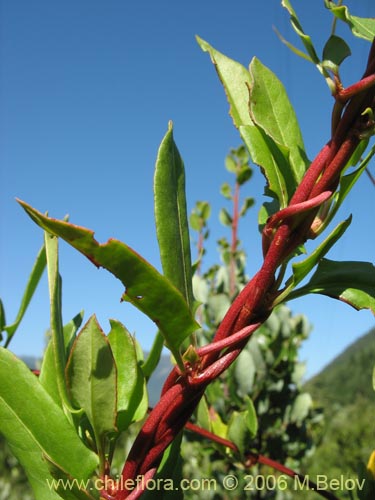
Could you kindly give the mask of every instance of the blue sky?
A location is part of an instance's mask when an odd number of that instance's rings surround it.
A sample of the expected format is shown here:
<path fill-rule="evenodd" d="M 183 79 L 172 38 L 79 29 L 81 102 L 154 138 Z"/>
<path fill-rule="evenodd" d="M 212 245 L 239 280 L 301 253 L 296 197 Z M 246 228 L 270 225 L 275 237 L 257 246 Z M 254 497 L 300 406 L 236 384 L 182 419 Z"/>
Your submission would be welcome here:
<path fill-rule="evenodd" d="M 273 30 L 274 25 L 287 38 L 299 45 L 290 27 L 287 13 L 276 0 L 223 2 L 216 0 L 177 2 L 171 0 L 138 2 L 86 0 L 67 0 L 63 2 L 15 0 L 1 4 L 0 169 L 0 290 L 9 323 L 14 319 L 27 277 L 42 240 L 42 231 L 30 221 L 14 200 L 18 197 L 54 217 L 61 218 L 69 212 L 71 222 L 94 229 L 99 242 L 113 236 L 127 243 L 160 269 L 153 219 L 153 170 L 158 146 L 167 129 L 168 120 L 173 120 L 175 138 L 186 165 L 188 207 L 189 212 L 198 199 L 212 203 L 211 234 L 205 265 L 217 261 L 216 240 L 227 233 L 218 221 L 217 213 L 224 203 L 219 193 L 221 183 L 230 179 L 224 168 L 224 158 L 230 148 L 239 146 L 240 138 L 229 117 L 226 99 L 208 55 L 201 52 L 195 40 L 196 33 L 222 52 L 247 66 L 254 55 L 274 71 L 286 87 L 299 119 L 309 157 L 313 158 L 329 137 L 329 124 L 332 100 L 324 81 L 313 66 L 293 55 L 278 39 Z M 63 315 L 66 322 L 83 308 L 86 319 L 95 312 L 105 332 L 109 329 L 108 318 L 117 318 L 133 331 L 145 349 L 150 346 L 155 330 L 154 325 L 127 304 L 120 304 L 122 285 L 104 270 L 98 271 L 83 257 L 65 244 L 60 244 L 60 263 L 63 280 Z M 307 314 L 314 328 L 301 353 L 311 376 L 347 345 L 374 326 L 374 318 L 369 311 L 357 312 L 346 305 L 324 297 L 315 296 L 297 300 L 290 304 L 293 311 Z M 340 214 L 342 220 L 352 212 L 354 219 L 345 236 L 328 256 L 333 259 L 373 261 L 375 238 L 373 228 L 374 188 L 365 175 L 358 183 Z M 10 347 L 18 354 L 40 355 L 44 347 L 44 335 L 49 323 L 47 283 L 44 277 L 21 327 Z M 240 235 L 248 254 L 248 272 L 251 276 L 261 264 L 260 239 L 257 229 L 257 212 L 263 200 L 264 181 L 257 170 L 242 196 L 254 196 L 257 203 L 240 228 Z M 305 29 L 312 37 L 319 51 L 330 32 L 331 19 L 322 2 L 293 1 Z M 343 66 L 342 74 L 345 85 L 354 82 L 363 72 L 369 47 L 366 41 L 353 41 L 348 29 L 344 27 L 339 31 L 353 46 L 353 56 Z M 373 17 L 375 13 L 372 0 L 346 1 L 354 14 Z"/>

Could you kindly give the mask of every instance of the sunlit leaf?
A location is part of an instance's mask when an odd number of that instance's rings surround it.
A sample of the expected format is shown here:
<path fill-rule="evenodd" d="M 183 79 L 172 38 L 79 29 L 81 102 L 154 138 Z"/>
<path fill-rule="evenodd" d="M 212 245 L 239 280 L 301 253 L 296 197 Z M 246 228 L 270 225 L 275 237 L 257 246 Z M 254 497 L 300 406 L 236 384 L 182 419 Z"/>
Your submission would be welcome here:
<path fill-rule="evenodd" d="M 1 432 L 6 438 L 14 454 L 25 469 L 37 500 L 56 500 L 60 497 L 51 490 L 47 482 L 48 477 L 52 479 L 44 455 L 57 464 L 71 476 L 83 480 L 91 476 L 98 463 L 96 455 L 85 446 L 76 433 L 74 427 L 70 424 L 63 411 L 51 398 L 27 366 L 6 349 L 0 348 L 0 412 Z"/>
<path fill-rule="evenodd" d="M 166 343 L 178 360 L 179 356 L 178 347 L 188 335 L 199 328 L 190 311 L 184 298 L 178 290 L 152 266 L 133 250 L 125 244 L 115 239 L 111 239 L 101 245 L 95 240 L 93 231 L 67 222 L 54 219 L 45 216 L 25 203 L 20 201 L 21 205 L 32 219 L 47 231 L 62 238 L 86 256 L 97 266 L 102 266 L 116 276 L 127 287 L 122 299 L 131 303 L 148 316 L 157 324 L 164 336 Z"/>
<path fill-rule="evenodd" d="M 367 18 L 359 17 L 351 15 L 347 6 L 338 6 L 329 0 L 325 0 L 325 6 L 339 19 L 346 23 L 350 28 L 353 34 L 358 37 L 363 38 L 371 42 L 372 42 L 375 36 L 375 18 Z"/>
<path fill-rule="evenodd" d="M 328 63 L 337 67 L 341 65 L 344 60 L 352 54 L 350 48 L 347 44 L 342 38 L 332 34 L 326 43 L 323 50 L 323 64 Z"/>
<path fill-rule="evenodd" d="M 352 306 L 357 310 L 364 309 L 370 309 L 375 315 L 375 266 L 371 263 L 366 262 L 342 261 L 340 262 L 323 259 L 319 264 L 317 269 L 309 282 L 304 286 L 293 291 L 288 298 L 293 299 L 311 293 L 316 293 L 326 295 L 333 298 L 338 299 Z"/>
<path fill-rule="evenodd" d="M 168 130 L 160 146 L 157 157 L 154 178 L 154 200 L 156 229 L 162 266 L 164 274 L 183 295 L 191 310 L 193 302 L 192 283 L 192 272 L 189 230 L 187 214 L 185 190 L 185 172 L 183 162 L 173 138 L 173 127 L 170 121 Z"/>
<path fill-rule="evenodd" d="M 46 254 L 44 244 L 39 251 L 37 256 L 32 270 L 29 277 L 21 302 L 15 321 L 10 325 L 4 326 L 4 331 L 6 331 L 8 335 L 9 340 L 15 333 L 28 307 L 39 282 L 46 266 Z M 4 322 L 5 320 L 5 314 L 4 316 Z M 6 345 L 10 342 L 8 341 Z"/>
<path fill-rule="evenodd" d="M 249 101 L 249 92 L 248 88 L 250 84 L 250 76 L 248 70 L 239 63 L 227 57 L 216 50 L 210 45 L 199 37 L 196 38 L 203 51 L 208 52 L 220 78 L 225 90 L 230 107 L 230 115 L 232 116 L 234 124 L 237 128 L 246 124 L 251 124 L 248 105 Z"/>
<path fill-rule="evenodd" d="M 219 219 L 221 223 L 225 226 L 231 226 L 231 225 L 233 221 L 231 216 L 225 208 L 222 208 L 219 213 Z"/>
<path fill-rule="evenodd" d="M 308 53 L 310 58 L 315 64 L 319 64 L 319 59 L 316 52 L 310 36 L 309 36 L 304 32 L 296 13 L 293 8 L 289 0 L 282 0 L 282 6 L 289 12 L 290 16 L 290 20 L 293 28 L 300 38 Z"/>
<path fill-rule="evenodd" d="M 68 387 L 71 398 L 75 406 L 83 409 L 94 431 L 97 446 L 100 452 L 103 453 L 103 445 L 105 436 L 116 431 L 117 404 L 116 397 L 117 388 L 116 379 L 116 367 L 108 340 L 101 329 L 95 317 L 93 315 L 79 333 L 73 345 L 66 369 Z"/>
<path fill-rule="evenodd" d="M 256 124 L 264 130 L 266 134 L 274 140 L 276 144 L 286 148 L 289 152 L 289 157 L 290 167 L 294 180 L 294 188 L 299 183 L 303 176 L 308 165 L 308 161 L 304 150 L 304 146 L 302 136 L 294 110 L 289 100 L 284 87 L 278 78 L 265 66 L 256 58 L 253 58 L 250 67 L 251 82 L 250 101 L 250 113 L 253 120 Z"/>
<path fill-rule="evenodd" d="M 228 183 L 223 183 L 221 186 L 220 191 L 223 196 L 227 199 L 232 199 L 231 187 L 230 186 Z"/>

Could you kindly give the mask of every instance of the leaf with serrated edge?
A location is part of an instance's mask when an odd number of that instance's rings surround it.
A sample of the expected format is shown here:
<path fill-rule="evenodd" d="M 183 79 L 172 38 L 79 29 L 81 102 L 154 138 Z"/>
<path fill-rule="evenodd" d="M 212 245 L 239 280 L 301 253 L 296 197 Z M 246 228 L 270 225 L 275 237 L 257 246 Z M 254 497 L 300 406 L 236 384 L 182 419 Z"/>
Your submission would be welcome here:
<path fill-rule="evenodd" d="M 192 280 L 192 269 L 190 247 L 190 241 L 185 192 L 185 175 L 184 164 L 173 138 L 173 127 L 171 121 L 167 132 L 159 148 L 156 162 L 154 178 L 154 200 L 156 229 L 162 266 L 164 274 L 182 294 L 191 310 L 193 303 Z"/>
<path fill-rule="evenodd" d="M 302 136 L 295 112 L 290 102 L 284 87 L 280 80 L 265 66 L 256 58 L 253 58 L 250 67 L 251 82 L 250 99 L 250 113 L 254 122 L 264 130 L 267 135 L 271 137 L 274 141 L 289 150 L 289 156 L 290 166 L 294 179 L 294 188 L 300 182 L 305 172 L 308 165 L 308 161 L 304 151 L 304 146 Z"/>
<path fill-rule="evenodd" d="M 250 76 L 248 70 L 241 64 L 229 58 L 213 48 L 211 45 L 199 37 L 197 37 L 198 43 L 203 51 L 208 52 L 215 67 L 222 83 L 230 106 L 230 114 L 233 119 L 234 125 L 238 128 L 243 125 L 252 123 L 249 113 L 249 94 Z"/>
<path fill-rule="evenodd" d="M 127 245 L 115 239 L 111 239 L 100 245 L 94 238 L 94 232 L 85 228 L 45 216 L 24 202 L 19 201 L 22 207 L 35 222 L 49 232 L 62 238 L 86 256 L 97 266 L 102 266 L 116 276 L 124 285 L 126 289 L 122 299 L 130 302 L 153 320 L 157 324 L 164 336 L 166 343 L 178 360 L 180 355 L 178 349 L 184 339 L 199 327 L 192 315 L 181 293 L 149 263 Z"/>
<path fill-rule="evenodd" d="M 370 309 L 375 316 L 375 266 L 371 263 L 365 262 L 343 261 L 340 262 L 323 259 L 319 264 L 317 269 L 309 282 L 305 286 L 295 290 L 288 296 L 288 300 L 293 299 L 311 293 L 317 293 L 341 300 L 358 310 L 365 309 Z"/>
<path fill-rule="evenodd" d="M 13 452 L 25 469 L 37 500 L 55 500 L 59 498 L 48 486 L 46 479 L 51 477 L 46 462 L 43 457 L 44 454 L 65 470 L 73 477 L 84 480 L 90 477 L 97 465 L 97 458 L 95 454 L 86 448 L 67 419 L 61 408 L 53 401 L 27 366 L 8 350 L 0 348 L 0 427 Z"/>

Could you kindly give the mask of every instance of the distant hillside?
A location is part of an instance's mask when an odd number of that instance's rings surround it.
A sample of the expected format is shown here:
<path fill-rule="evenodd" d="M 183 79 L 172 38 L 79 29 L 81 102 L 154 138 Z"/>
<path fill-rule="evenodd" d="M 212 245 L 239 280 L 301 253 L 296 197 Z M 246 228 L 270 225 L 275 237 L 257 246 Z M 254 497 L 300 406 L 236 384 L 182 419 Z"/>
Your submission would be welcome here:
<path fill-rule="evenodd" d="M 372 384 L 372 375 L 375 362 L 375 328 L 374 328 L 358 339 L 324 368 L 320 373 L 309 380 L 305 385 L 306 391 L 310 392 L 317 403 L 325 407 L 329 407 L 336 404 L 344 406 L 352 403 L 355 397 L 361 397 L 375 402 L 375 393 Z"/>

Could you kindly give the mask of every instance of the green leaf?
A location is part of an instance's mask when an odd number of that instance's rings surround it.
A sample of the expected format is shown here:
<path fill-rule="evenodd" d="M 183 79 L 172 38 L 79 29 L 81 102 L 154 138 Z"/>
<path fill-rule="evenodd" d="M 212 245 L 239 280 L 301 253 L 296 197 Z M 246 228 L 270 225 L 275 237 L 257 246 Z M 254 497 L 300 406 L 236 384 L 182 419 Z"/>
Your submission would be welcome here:
<path fill-rule="evenodd" d="M 35 291 L 45 268 L 46 264 L 46 254 L 44 244 L 39 251 L 37 256 L 32 270 L 27 283 L 15 321 L 10 325 L 4 327 L 3 330 L 7 332 L 8 338 L 5 347 L 7 347 L 12 337 L 15 333 L 27 309 Z M 4 320 L 5 322 L 5 315 Z"/>
<path fill-rule="evenodd" d="M 225 159 L 225 166 L 227 170 L 231 173 L 236 173 L 238 168 L 238 165 L 234 158 L 230 155 L 227 155 Z"/>
<path fill-rule="evenodd" d="M 350 48 L 347 44 L 342 38 L 335 35 L 331 35 L 324 47 L 323 52 L 323 64 L 326 65 L 328 64 L 331 68 L 333 64 L 333 66 L 338 68 L 345 59 L 351 55 L 351 51 Z"/>
<path fill-rule="evenodd" d="M 232 191 L 230 185 L 226 182 L 221 185 L 220 192 L 226 199 L 232 199 Z"/>
<path fill-rule="evenodd" d="M 208 431 L 212 432 L 212 430 L 210 414 L 206 399 L 203 397 L 199 402 L 196 412 L 197 422 L 198 425 L 204 429 Z"/>
<path fill-rule="evenodd" d="M 44 354 L 39 379 L 40 382 L 45 389 L 58 405 L 62 407 L 62 402 L 58 388 L 57 382 L 57 378 L 54 349 L 53 344 L 53 340 L 51 337 Z M 64 326 L 63 330 L 65 351 L 67 359 L 73 342 L 77 332 L 83 321 L 83 312 L 81 312 L 72 319 L 69 323 Z"/>
<path fill-rule="evenodd" d="M 100 456 L 104 456 L 104 447 L 105 437 L 116 431 L 117 406 L 116 395 L 117 390 L 116 383 L 116 368 L 109 342 L 93 315 L 79 333 L 72 347 L 66 370 L 68 388 L 73 404 L 78 408 L 83 409 L 94 431 L 96 443 Z"/>
<path fill-rule="evenodd" d="M 323 259 L 319 264 L 317 269 L 308 284 L 294 291 L 289 295 L 289 299 L 293 299 L 311 293 L 317 293 L 329 296 L 340 300 L 352 306 L 357 310 L 366 309 L 370 309 L 375 315 L 375 268 L 373 264 L 365 262 L 343 261 L 339 262 Z"/>
<path fill-rule="evenodd" d="M 227 438 L 234 443 L 237 447 L 241 455 L 245 455 L 248 450 L 250 440 L 251 436 L 248 425 L 248 412 L 246 411 L 238 412 L 233 410 L 228 426 L 228 433 Z"/>
<path fill-rule="evenodd" d="M 158 326 L 163 334 L 167 345 L 173 353 L 176 359 L 181 358 L 178 349 L 183 340 L 199 327 L 188 307 L 184 298 L 178 290 L 152 266 L 133 250 L 125 244 L 115 239 L 111 239 L 106 243 L 100 244 L 95 240 L 93 231 L 72 224 L 47 217 L 23 202 L 18 201 L 32 219 L 39 225 L 51 233 L 62 238 L 75 248 L 86 256 L 97 266 L 102 266 L 116 276 L 124 285 L 126 289 L 122 299 L 130 302 L 154 321 Z"/>
<path fill-rule="evenodd" d="M 251 437 L 254 438 L 256 435 L 258 431 L 258 421 L 256 412 L 253 401 L 250 397 L 247 396 L 244 398 L 245 400 L 247 415 L 247 426 L 250 432 Z"/>
<path fill-rule="evenodd" d="M 241 186 L 245 183 L 250 179 L 252 175 L 252 171 L 250 167 L 247 165 L 243 165 L 237 174 L 236 179 L 239 185 Z"/>
<path fill-rule="evenodd" d="M 245 215 L 250 207 L 251 208 L 254 204 L 255 202 L 254 198 L 250 197 L 245 198 L 245 199 L 240 211 L 240 217 L 245 216 Z"/>
<path fill-rule="evenodd" d="M 311 271 L 328 252 L 332 247 L 341 237 L 349 226 L 352 220 L 351 215 L 348 219 L 340 223 L 336 227 L 324 241 L 305 259 L 300 262 L 292 264 L 293 274 L 293 287 L 297 286 Z"/>
<path fill-rule="evenodd" d="M 304 150 L 304 146 L 302 137 L 295 112 L 289 100 L 284 87 L 278 78 L 256 58 L 253 58 L 250 67 L 251 82 L 250 101 L 250 113 L 254 122 L 264 130 L 266 134 L 272 138 L 278 144 L 288 149 L 289 155 L 290 168 L 292 172 L 294 180 L 294 188 L 298 185 L 302 178 L 308 165 L 308 161 Z"/>
<path fill-rule="evenodd" d="M 197 37 L 198 43 L 203 51 L 208 52 L 215 67 L 219 77 L 223 85 L 230 107 L 230 114 L 233 119 L 234 125 L 238 128 L 243 125 L 252 123 L 249 113 L 248 102 L 249 104 L 249 94 L 250 76 L 248 70 L 239 63 L 227 57 L 216 50 L 210 45 L 199 37 Z"/>
<path fill-rule="evenodd" d="M 46 456 L 73 477 L 84 480 L 90 477 L 97 465 L 97 458 L 95 454 L 87 449 L 79 438 L 60 407 L 55 404 L 34 375 L 25 364 L 4 348 L 0 348 L 0 428 L 15 455 L 25 469 L 37 500 L 56 500 L 61 497 L 51 491 L 47 483 L 47 479 L 51 478 L 47 464 L 43 457 Z"/>
<path fill-rule="evenodd" d="M 145 391 L 145 381 L 141 370 L 139 366 L 134 340 L 126 328 L 119 322 L 115 320 L 110 320 L 111 330 L 108 337 L 117 370 L 117 427 L 120 432 L 126 430 L 132 422 L 142 419 L 146 415 L 148 404 L 147 391 Z"/>
<path fill-rule="evenodd" d="M 354 35 L 372 42 L 375 36 L 375 18 L 364 18 L 351 15 L 347 6 L 338 6 L 329 0 L 325 0 L 325 6 L 332 12 L 334 16 L 346 23 L 349 27 Z"/>
<path fill-rule="evenodd" d="M 279 203 L 278 207 L 284 208 L 288 205 L 288 201 L 294 191 L 296 183 L 288 163 L 288 153 L 277 145 L 260 127 L 253 125 L 240 127 L 240 134 L 246 145 L 255 164 L 259 165 L 266 178 L 268 185 L 265 194 L 277 199 Z"/>
<path fill-rule="evenodd" d="M 273 28 L 281 42 L 285 44 L 293 53 L 302 58 L 312 63 L 314 63 L 314 62 L 311 57 L 307 55 L 307 54 L 296 47 L 283 37 L 279 31 L 275 28 Z"/>
<path fill-rule="evenodd" d="M 289 12 L 291 24 L 293 28 L 297 34 L 300 38 L 312 62 L 318 65 L 320 61 L 318 57 L 311 39 L 311 37 L 305 34 L 295 11 L 294 10 L 289 0 L 282 0 L 282 6 Z"/>
<path fill-rule="evenodd" d="M 156 228 L 162 265 L 164 274 L 184 296 L 191 311 L 193 302 L 192 283 L 192 270 L 190 248 L 190 241 L 185 194 L 185 174 L 183 162 L 173 138 L 173 127 L 170 121 L 168 130 L 160 146 L 157 156 L 154 179 L 155 216 Z"/>
<path fill-rule="evenodd" d="M 207 302 L 207 311 L 211 319 L 214 324 L 219 324 L 223 319 L 231 304 L 231 303 L 227 294 L 221 293 L 220 294 L 209 296 Z"/>
<path fill-rule="evenodd" d="M 243 350 L 240 354 L 235 364 L 234 371 L 234 375 L 236 380 L 238 384 L 238 391 L 239 395 L 243 397 L 247 395 L 251 394 L 253 388 L 256 372 L 256 370 L 253 358 L 251 354 L 248 350 Z"/>
<path fill-rule="evenodd" d="M 221 223 L 225 226 L 231 226 L 233 221 L 233 219 L 225 208 L 221 208 L 220 212 L 219 213 L 219 219 Z"/>
<path fill-rule="evenodd" d="M 61 278 L 59 274 L 58 249 L 58 238 L 45 232 L 45 249 L 47 262 L 48 280 L 50 303 L 50 329 L 52 337 L 52 345 L 55 367 L 56 384 L 60 399 L 68 410 L 74 413 L 74 410 L 71 405 L 67 392 L 65 380 L 65 370 L 67 355 L 65 348 L 65 342 L 62 321 L 61 298 Z"/>
<path fill-rule="evenodd" d="M 301 425 L 306 418 L 312 406 L 312 399 L 309 393 L 302 393 L 297 396 L 293 404 L 291 411 L 290 417 L 290 421 Z"/>

